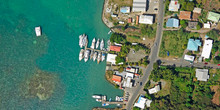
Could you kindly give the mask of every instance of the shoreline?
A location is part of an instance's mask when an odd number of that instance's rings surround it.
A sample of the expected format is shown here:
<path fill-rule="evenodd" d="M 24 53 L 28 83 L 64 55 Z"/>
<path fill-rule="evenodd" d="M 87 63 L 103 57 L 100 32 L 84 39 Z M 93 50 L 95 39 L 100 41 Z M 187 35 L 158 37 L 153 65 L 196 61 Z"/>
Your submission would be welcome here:
<path fill-rule="evenodd" d="M 102 21 L 108 28 L 114 32 L 115 31 L 111 28 L 114 26 L 112 22 L 108 22 L 110 21 L 106 18 L 105 17 L 105 11 L 107 7 L 109 0 L 104 0 L 102 12 Z"/>

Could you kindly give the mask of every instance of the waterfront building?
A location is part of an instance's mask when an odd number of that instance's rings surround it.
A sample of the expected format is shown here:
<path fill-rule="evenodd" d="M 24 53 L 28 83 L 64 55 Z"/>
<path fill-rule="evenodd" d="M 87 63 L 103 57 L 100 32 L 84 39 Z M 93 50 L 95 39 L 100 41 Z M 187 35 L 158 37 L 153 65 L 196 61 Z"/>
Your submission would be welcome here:
<path fill-rule="evenodd" d="M 171 0 L 169 6 L 169 11 L 178 11 L 180 7 L 180 5 L 177 0 Z"/>
<path fill-rule="evenodd" d="M 121 46 L 112 46 L 111 44 L 110 49 L 112 51 L 120 52 L 121 50 Z"/>
<path fill-rule="evenodd" d="M 179 20 L 175 18 L 169 18 L 167 22 L 166 23 L 166 27 L 174 27 L 178 28 L 179 26 Z"/>
<path fill-rule="evenodd" d="M 147 0 L 133 0 L 133 7 L 132 11 L 135 12 L 145 12 L 146 10 L 147 4 Z"/>
<path fill-rule="evenodd" d="M 155 87 L 148 90 L 149 94 L 153 94 L 158 92 L 159 90 L 160 92 L 160 85 L 156 85 Z"/>
<path fill-rule="evenodd" d="M 116 64 L 116 60 L 114 59 L 118 56 L 114 54 L 108 54 L 107 57 L 107 62 L 111 62 L 110 63 L 115 65 Z"/>
<path fill-rule="evenodd" d="M 194 51 L 198 51 L 198 47 L 201 46 L 201 41 L 199 39 L 193 40 L 195 39 L 189 39 L 188 42 L 187 46 L 187 50 Z"/>
<path fill-rule="evenodd" d="M 197 80 L 202 81 L 207 81 L 209 79 L 208 70 L 209 69 L 196 69 L 196 74 Z"/>
<path fill-rule="evenodd" d="M 209 12 L 208 14 L 208 18 L 207 19 L 215 22 L 219 22 L 220 16 L 220 14 L 213 12 Z"/>
<path fill-rule="evenodd" d="M 149 15 L 140 15 L 139 22 L 139 23 L 144 24 L 153 24 L 153 16 Z"/>
<path fill-rule="evenodd" d="M 112 80 L 114 82 L 119 85 L 121 83 L 122 77 L 117 75 L 113 75 Z"/>
<path fill-rule="evenodd" d="M 206 39 L 204 43 L 202 52 L 201 56 L 204 58 L 209 59 L 211 52 L 213 40 L 209 39 Z"/>

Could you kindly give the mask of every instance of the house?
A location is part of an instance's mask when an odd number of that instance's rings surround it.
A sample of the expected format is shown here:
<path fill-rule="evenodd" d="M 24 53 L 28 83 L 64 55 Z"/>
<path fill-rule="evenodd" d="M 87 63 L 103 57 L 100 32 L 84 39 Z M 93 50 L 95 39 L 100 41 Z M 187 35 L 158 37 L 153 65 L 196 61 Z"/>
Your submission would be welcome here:
<path fill-rule="evenodd" d="M 116 60 L 115 60 L 117 56 L 118 55 L 112 54 L 108 54 L 107 57 L 107 62 L 111 62 L 110 63 L 115 65 L 116 64 Z"/>
<path fill-rule="evenodd" d="M 139 23 L 144 24 L 153 24 L 153 16 L 149 15 L 140 15 L 139 22 Z"/>
<path fill-rule="evenodd" d="M 184 57 L 184 61 L 185 60 L 192 62 L 194 61 L 195 57 L 190 55 L 185 55 Z"/>
<path fill-rule="evenodd" d="M 201 8 L 199 8 L 195 7 L 193 11 L 193 13 L 196 13 L 201 14 Z"/>
<path fill-rule="evenodd" d="M 139 16 L 136 16 L 136 25 L 138 25 L 139 21 Z"/>
<path fill-rule="evenodd" d="M 169 18 L 167 22 L 166 23 L 166 27 L 174 27 L 178 28 L 179 26 L 179 20 L 175 18 Z"/>
<path fill-rule="evenodd" d="M 206 39 L 204 43 L 202 52 L 201 56 L 204 58 L 205 58 L 209 59 L 211 52 L 213 40 L 207 39 Z"/>
<path fill-rule="evenodd" d="M 209 23 L 204 23 L 204 28 L 211 28 L 211 24 Z"/>
<path fill-rule="evenodd" d="M 134 74 L 132 73 L 128 73 L 127 71 L 125 78 L 129 78 L 133 79 L 134 78 Z"/>
<path fill-rule="evenodd" d="M 198 51 L 198 47 L 201 46 L 201 41 L 197 39 L 198 40 L 190 39 L 189 38 L 187 46 L 187 50 L 194 51 Z"/>
<path fill-rule="evenodd" d="M 120 84 L 122 79 L 122 77 L 117 75 L 113 75 L 112 80 L 114 82 L 118 84 Z"/>
<path fill-rule="evenodd" d="M 124 81 L 122 87 L 132 88 L 133 82 L 132 84 L 132 79 L 129 77 L 123 80 Z"/>
<path fill-rule="evenodd" d="M 169 11 L 178 11 L 178 10 L 180 7 L 180 5 L 177 0 L 171 0 L 169 6 Z"/>
<path fill-rule="evenodd" d="M 196 74 L 197 80 L 202 81 L 207 81 L 209 79 L 208 70 L 209 69 L 196 69 Z"/>
<path fill-rule="evenodd" d="M 193 13 L 192 18 L 193 21 L 198 21 L 198 19 L 201 14 L 195 13 Z"/>
<path fill-rule="evenodd" d="M 133 0 L 133 7 L 132 11 L 135 12 L 145 12 L 146 10 L 147 4 L 147 0 Z"/>
<path fill-rule="evenodd" d="M 112 46 L 111 44 L 110 49 L 112 51 L 120 52 L 121 50 L 121 46 Z"/>
<path fill-rule="evenodd" d="M 184 20 L 190 20 L 191 18 L 191 12 L 189 11 L 180 11 L 179 19 Z"/>
<path fill-rule="evenodd" d="M 189 21 L 188 23 L 188 27 L 191 29 L 197 29 L 198 22 L 193 21 Z"/>
<path fill-rule="evenodd" d="M 220 18 L 220 14 L 213 12 L 209 12 L 208 14 L 208 18 L 206 19 L 216 22 L 218 22 Z"/>
<path fill-rule="evenodd" d="M 137 73 L 138 72 L 138 68 L 130 67 L 128 67 L 127 66 L 126 71 L 132 73 Z"/>
<path fill-rule="evenodd" d="M 145 108 L 145 105 L 147 105 L 147 107 L 150 107 L 150 103 L 153 101 L 145 98 L 143 97 L 145 96 L 141 95 L 140 96 L 137 101 L 134 105 L 136 107 L 143 109 Z"/>
<path fill-rule="evenodd" d="M 128 18 L 128 23 L 132 23 L 132 18 Z"/>
<path fill-rule="evenodd" d="M 160 85 L 156 85 L 155 87 L 148 90 L 149 94 L 153 94 L 158 92 L 159 90 L 160 92 Z"/>
<path fill-rule="evenodd" d="M 130 7 L 121 7 L 120 10 L 121 13 L 130 13 Z"/>

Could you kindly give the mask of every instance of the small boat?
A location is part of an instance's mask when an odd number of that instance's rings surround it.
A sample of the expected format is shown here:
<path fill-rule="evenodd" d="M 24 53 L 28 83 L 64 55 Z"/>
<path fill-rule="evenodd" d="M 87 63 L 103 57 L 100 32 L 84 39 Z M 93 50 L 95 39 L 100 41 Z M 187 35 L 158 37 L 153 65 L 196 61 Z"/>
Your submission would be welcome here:
<path fill-rule="evenodd" d="M 84 50 L 84 56 L 85 54 L 84 61 L 87 62 L 89 58 L 90 50 L 86 50 L 85 52 Z"/>
<path fill-rule="evenodd" d="M 92 45 L 90 46 L 93 50 L 95 47 L 95 41 L 96 43 L 95 37 L 92 41 Z"/>
<path fill-rule="evenodd" d="M 106 101 L 106 96 L 102 96 L 102 100 L 105 101 Z"/>
<path fill-rule="evenodd" d="M 79 45 L 81 49 L 83 46 L 83 40 L 84 36 L 83 35 L 79 35 Z"/>
<path fill-rule="evenodd" d="M 102 102 L 102 99 L 96 99 L 97 102 Z"/>
<path fill-rule="evenodd" d="M 100 45 L 100 50 L 103 50 L 104 46 L 104 40 L 102 38 Z"/>
<path fill-rule="evenodd" d="M 98 65 L 101 60 L 101 51 L 98 55 L 97 61 Z"/>
<path fill-rule="evenodd" d="M 37 37 L 40 36 L 41 36 L 41 27 L 39 26 L 40 27 L 35 27 L 35 32 Z"/>
<path fill-rule="evenodd" d="M 118 101 L 123 101 L 123 97 L 116 96 L 115 100 Z"/>
<path fill-rule="evenodd" d="M 110 104 L 106 103 L 103 103 L 102 106 L 108 106 Z"/>
<path fill-rule="evenodd" d="M 85 46 L 86 46 L 88 42 L 87 35 L 83 34 L 84 37 L 83 38 L 82 45 Z"/>
<path fill-rule="evenodd" d="M 96 49 L 98 49 L 100 42 L 100 40 L 98 38 L 96 45 Z"/>
<path fill-rule="evenodd" d="M 98 53 L 99 52 L 95 52 L 93 56 L 93 61 L 95 61 L 97 57 Z"/>
<path fill-rule="evenodd" d="M 105 53 L 102 53 L 102 57 L 101 61 L 104 61 L 105 59 Z"/>
<path fill-rule="evenodd" d="M 90 61 L 93 57 L 94 53 L 93 49 L 90 54 Z"/>
<path fill-rule="evenodd" d="M 83 59 L 84 51 L 85 50 L 81 49 L 79 55 L 79 61 L 81 61 Z"/>
<path fill-rule="evenodd" d="M 99 99 L 101 99 L 101 96 L 99 95 L 93 95 L 92 98 Z"/>
<path fill-rule="evenodd" d="M 107 33 L 110 34 L 112 31 L 111 30 Z"/>

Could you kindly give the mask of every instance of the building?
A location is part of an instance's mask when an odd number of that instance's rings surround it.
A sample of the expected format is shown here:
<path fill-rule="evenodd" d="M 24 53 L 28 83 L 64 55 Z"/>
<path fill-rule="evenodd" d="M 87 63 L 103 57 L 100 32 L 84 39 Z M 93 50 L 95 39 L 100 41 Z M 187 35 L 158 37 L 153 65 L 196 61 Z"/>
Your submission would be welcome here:
<path fill-rule="evenodd" d="M 189 11 L 180 11 L 179 19 L 184 20 L 191 20 L 191 12 Z"/>
<path fill-rule="evenodd" d="M 201 8 L 199 8 L 195 7 L 193 11 L 193 13 L 196 13 L 201 14 Z"/>
<path fill-rule="evenodd" d="M 111 44 L 110 49 L 112 51 L 120 52 L 121 50 L 121 46 L 112 46 Z"/>
<path fill-rule="evenodd" d="M 155 87 L 148 90 L 149 94 L 153 94 L 158 92 L 159 90 L 160 92 L 160 85 L 156 85 Z"/>
<path fill-rule="evenodd" d="M 189 21 L 188 23 L 188 27 L 191 29 L 197 29 L 198 22 L 193 21 Z"/>
<path fill-rule="evenodd" d="M 126 71 L 132 73 L 137 73 L 138 72 L 138 68 L 130 67 L 128 67 L 127 66 Z"/>
<path fill-rule="evenodd" d="M 193 13 L 192 18 L 193 21 L 198 21 L 198 19 L 201 14 L 195 13 Z"/>
<path fill-rule="evenodd" d="M 113 75 L 112 81 L 118 84 L 120 84 L 122 79 L 122 77 L 117 75 Z"/>
<path fill-rule="evenodd" d="M 187 50 L 194 51 L 198 51 L 198 47 L 201 46 L 201 41 L 197 39 L 198 40 L 190 39 L 189 38 L 187 46 Z"/>
<path fill-rule="evenodd" d="M 136 16 L 136 25 L 138 25 L 139 21 L 139 16 Z"/>
<path fill-rule="evenodd" d="M 128 73 L 127 71 L 125 78 L 131 77 L 129 78 L 133 79 L 134 78 L 134 74 L 132 73 Z"/>
<path fill-rule="evenodd" d="M 207 81 L 209 79 L 208 70 L 209 69 L 196 69 L 196 74 L 197 80 L 202 81 Z"/>
<path fill-rule="evenodd" d="M 196 56 L 186 55 L 184 56 L 184 60 L 186 60 L 192 62 L 194 61 L 195 57 Z"/>
<path fill-rule="evenodd" d="M 153 100 L 150 100 L 143 97 L 145 96 L 141 95 L 140 96 L 137 101 L 134 105 L 136 107 L 143 109 L 145 108 L 145 105 L 147 105 L 147 107 L 150 107 L 150 105 L 152 101 Z"/>
<path fill-rule="evenodd" d="M 110 63 L 115 65 L 116 64 L 116 60 L 115 60 L 117 56 L 118 55 L 112 54 L 108 54 L 107 57 L 107 62 L 111 62 Z"/>
<path fill-rule="evenodd" d="M 132 18 L 128 18 L 128 23 L 132 23 Z"/>
<path fill-rule="evenodd" d="M 179 20 L 175 18 L 169 18 L 167 22 L 166 23 L 166 27 L 174 27 L 178 28 L 179 26 Z"/>
<path fill-rule="evenodd" d="M 146 10 L 147 4 L 147 0 L 133 0 L 133 7 L 132 11 L 135 12 L 145 12 Z"/>
<path fill-rule="evenodd" d="M 153 16 L 149 15 L 140 15 L 139 22 L 139 23 L 144 24 L 153 24 Z"/>
<path fill-rule="evenodd" d="M 132 88 L 133 82 L 132 84 L 132 79 L 129 77 L 123 80 L 124 81 L 122 87 Z"/>
<path fill-rule="evenodd" d="M 211 28 L 211 27 L 210 23 L 204 23 L 204 28 Z"/>
<path fill-rule="evenodd" d="M 180 5 L 177 0 L 171 0 L 169 6 L 169 11 L 178 11 L 180 7 Z"/>
<path fill-rule="evenodd" d="M 120 10 L 121 13 L 130 13 L 130 7 L 121 7 Z"/>
<path fill-rule="evenodd" d="M 208 14 L 208 18 L 206 19 L 216 22 L 218 22 L 220 18 L 220 14 L 213 12 L 209 12 Z"/>
<path fill-rule="evenodd" d="M 204 58 L 209 59 L 211 52 L 213 40 L 207 39 L 206 39 L 204 43 L 202 52 L 201 56 Z"/>

